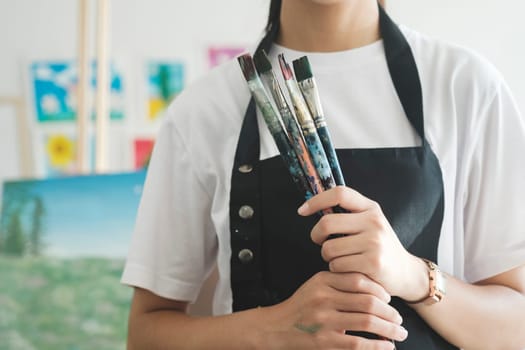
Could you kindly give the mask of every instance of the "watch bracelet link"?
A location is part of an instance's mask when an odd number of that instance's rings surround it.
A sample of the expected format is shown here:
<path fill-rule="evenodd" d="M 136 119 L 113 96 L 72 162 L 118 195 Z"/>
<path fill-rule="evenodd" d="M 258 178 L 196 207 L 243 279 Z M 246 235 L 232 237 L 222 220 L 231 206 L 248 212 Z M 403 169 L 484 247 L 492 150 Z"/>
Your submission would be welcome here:
<path fill-rule="evenodd" d="M 431 305 L 442 301 L 446 293 L 445 282 L 445 278 L 446 278 L 439 268 L 437 264 L 429 260 L 424 258 L 419 258 L 424 262 L 428 269 L 429 285 L 429 289 L 427 295 L 420 299 L 415 301 L 406 301 L 406 303 L 411 305 L 424 303 L 426 305 Z"/>

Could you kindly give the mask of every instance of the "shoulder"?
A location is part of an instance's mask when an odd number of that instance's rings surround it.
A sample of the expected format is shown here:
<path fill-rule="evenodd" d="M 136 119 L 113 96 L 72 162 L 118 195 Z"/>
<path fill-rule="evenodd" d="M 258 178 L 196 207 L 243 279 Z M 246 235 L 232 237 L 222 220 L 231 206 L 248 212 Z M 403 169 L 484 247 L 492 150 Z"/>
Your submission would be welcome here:
<path fill-rule="evenodd" d="M 462 95 L 471 94 L 476 98 L 485 99 L 496 93 L 503 81 L 502 76 L 492 63 L 474 50 L 449 42 L 430 37 L 402 25 L 401 28 L 409 43 L 416 59 L 422 80 L 435 86 L 441 86 L 456 94 Z"/>

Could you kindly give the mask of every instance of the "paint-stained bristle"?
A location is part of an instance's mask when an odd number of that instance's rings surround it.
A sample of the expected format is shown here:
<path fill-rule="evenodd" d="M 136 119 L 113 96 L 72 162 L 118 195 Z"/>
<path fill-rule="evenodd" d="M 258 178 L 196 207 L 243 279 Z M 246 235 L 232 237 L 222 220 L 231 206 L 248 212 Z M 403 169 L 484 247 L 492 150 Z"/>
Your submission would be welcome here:
<path fill-rule="evenodd" d="M 254 58 L 254 62 L 258 72 L 261 74 L 272 70 L 272 66 L 270 61 L 265 51 L 264 50 L 260 50 L 255 53 Z"/>
<path fill-rule="evenodd" d="M 300 58 L 293 61 L 294 72 L 297 80 L 299 82 L 313 77 L 310 64 L 307 57 L 305 56 L 304 56 Z"/>
<path fill-rule="evenodd" d="M 255 79 L 257 75 L 254 63 L 252 58 L 250 54 L 245 54 L 243 55 L 242 55 L 237 58 L 242 71 L 246 80 L 249 81 Z"/>
<path fill-rule="evenodd" d="M 282 73 L 285 80 L 288 80 L 293 78 L 293 72 L 292 70 L 286 61 L 284 57 L 284 54 L 279 54 L 278 57 L 279 62 Z"/>

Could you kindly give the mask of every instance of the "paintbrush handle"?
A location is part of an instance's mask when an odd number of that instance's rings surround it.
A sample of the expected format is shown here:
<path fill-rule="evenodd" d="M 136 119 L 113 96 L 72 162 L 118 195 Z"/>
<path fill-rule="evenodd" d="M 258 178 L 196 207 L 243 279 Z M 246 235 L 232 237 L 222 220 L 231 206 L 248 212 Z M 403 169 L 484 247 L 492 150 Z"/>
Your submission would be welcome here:
<path fill-rule="evenodd" d="M 271 134 L 275 142 L 281 156 L 286 165 L 294 183 L 297 185 L 300 190 L 305 193 L 305 198 L 310 198 L 312 195 L 309 184 L 303 172 L 298 159 L 292 146 L 279 120 L 277 113 L 278 113 L 273 107 L 268 97 L 264 91 L 251 90 L 256 103 L 260 110 Z"/>
<path fill-rule="evenodd" d="M 332 174 L 327 158 L 326 154 L 323 148 L 319 137 L 316 131 L 309 133 L 304 134 L 305 143 L 307 147 L 315 167 L 319 176 L 324 189 L 328 189 L 332 188 L 336 186 L 335 180 Z"/>
<path fill-rule="evenodd" d="M 312 191 L 314 195 L 323 191 L 323 185 L 308 151 L 308 149 L 303 139 L 302 134 L 289 108 L 283 108 L 279 110 L 291 142 L 303 171 L 306 175 Z"/>
<path fill-rule="evenodd" d="M 317 128 L 317 132 L 318 134 L 326 154 L 336 185 L 340 185 L 344 186 L 345 182 L 338 159 L 337 155 L 332 143 L 330 134 L 328 129 L 325 125 Z"/>
<path fill-rule="evenodd" d="M 301 192 L 305 192 L 305 198 L 308 199 L 313 196 L 312 192 L 310 188 L 310 184 L 302 169 L 299 161 L 291 144 L 288 138 L 283 129 L 278 132 L 272 133 L 272 135 L 282 158 L 285 164 L 286 165 L 294 183 L 296 184 Z"/>

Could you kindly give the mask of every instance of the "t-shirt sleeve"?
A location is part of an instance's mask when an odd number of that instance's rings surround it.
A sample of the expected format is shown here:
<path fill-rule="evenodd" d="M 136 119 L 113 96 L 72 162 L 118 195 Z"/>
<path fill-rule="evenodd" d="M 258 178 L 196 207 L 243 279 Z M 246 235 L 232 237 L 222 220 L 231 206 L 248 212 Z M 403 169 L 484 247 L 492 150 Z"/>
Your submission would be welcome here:
<path fill-rule="evenodd" d="M 210 218 L 211 196 L 198 179 L 194 160 L 170 119 L 163 126 L 156 141 L 145 183 L 130 247 L 121 282 L 128 285 L 144 288 L 160 296 L 177 300 L 194 302 L 201 286 L 213 266 L 216 255 L 217 241 Z"/>
<path fill-rule="evenodd" d="M 470 160 L 464 206 L 465 258 L 465 277 L 470 282 L 476 282 L 496 275 L 525 264 L 525 122 L 505 83 L 501 82 L 496 90 L 495 94 L 479 117 L 479 125 L 472 125 L 476 138 Z"/>

